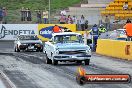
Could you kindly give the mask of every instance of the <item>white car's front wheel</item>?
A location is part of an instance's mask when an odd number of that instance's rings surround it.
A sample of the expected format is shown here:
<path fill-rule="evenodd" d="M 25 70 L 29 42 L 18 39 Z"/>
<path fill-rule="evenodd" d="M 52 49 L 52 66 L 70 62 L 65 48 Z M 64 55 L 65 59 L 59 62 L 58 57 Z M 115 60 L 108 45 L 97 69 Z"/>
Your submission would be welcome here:
<path fill-rule="evenodd" d="M 51 56 L 52 64 L 54 65 L 58 65 L 58 61 L 54 59 L 53 54 L 51 51 Z"/>
<path fill-rule="evenodd" d="M 85 65 L 89 65 L 90 61 L 90 59 L 87 59 L 84 61 Z"/>
<path fill-rule="evenodd" d="M 54 64 L 52 65 L 58 65 L 58 61 L 54 59 L 53 59 L 52 63 Z"/>
<path fill-rule="evenodd" d="M 46 62 L 45 60 L 46 64 L 52 64 L 52 60 L 49 59 L 46 53 Z"/>

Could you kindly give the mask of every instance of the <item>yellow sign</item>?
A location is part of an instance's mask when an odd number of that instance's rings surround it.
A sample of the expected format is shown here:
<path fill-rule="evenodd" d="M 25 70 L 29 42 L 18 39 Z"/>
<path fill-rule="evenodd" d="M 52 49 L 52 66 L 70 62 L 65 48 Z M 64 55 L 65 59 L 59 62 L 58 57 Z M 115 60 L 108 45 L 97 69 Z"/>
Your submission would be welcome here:
<path fill-rule="evenodd" d="M 50 39 L 51 37 L 52 32 L 53 34 L 52 28 L 56 25 L 58 25 L 60 27 L 65 27 L 69 29 L 73 32 L 76 32 L 76 25 L 74 24 L 39 24 L 38 27 L 38 34 L 39 32 L 38 39 L 39 37 L 42 41 L 46 41 Z"/>

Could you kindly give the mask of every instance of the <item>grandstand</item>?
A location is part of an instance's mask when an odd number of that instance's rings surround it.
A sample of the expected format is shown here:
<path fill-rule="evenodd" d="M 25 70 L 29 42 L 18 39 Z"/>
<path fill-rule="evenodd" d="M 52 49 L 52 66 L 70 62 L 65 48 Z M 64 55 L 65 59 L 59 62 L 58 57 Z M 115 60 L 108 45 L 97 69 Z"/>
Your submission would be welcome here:
<path fill-rule="evenodd" d="M 81 3 L 80 7 L 69 7 L 69 12 L 67 12 L 67 15 L 71 15 L 72 17 L 74 15 L 78 18 L 76 19 L 80 19 L 81 15 L 84 15 L 85 19 L 87 19 L 89 22 L 89 28 L 95 24 L 99 24 L 99 22 L 101 19 L 104 23 L 104 18 L 101 16 L 100 11 L 102 11 L 102 9 L 103 9 L 112 1 L 114 0 L 88 0 L 88 3 Z M 111 23 L 115 20 L 111 19 Z"/>
<path fill-rule="evenodd" d="M 109 15 L 110 16 L 114 16 L 115 19 L 124 20 L 129 19 L 127 18 L 131 19 L 132 17 L 132 0 L 115 0 L 111 2 L 110 2 L 102 12 L 101 10 L 101 15 L 104 16 Z M 123 6 L 125 2 L 128 2 L 128 9 L 126 10 L 123 9 Z"/>
<path fill-rule="evenodd" d="M 88 0 L 88 3 L 81 3 L 81 5 L 77 7 L 69 7 L 69 12 L 68 10 L 67 15 L 71 15 L 72 16 L 74 15 L 78 18 L 76 19 L 80 19 L 80 15 L 81 17 L 82 13 L 89 22 L 88 25 L 89 25 L 89 29 L 91 29 L 91 28 L 94 24 L 98 24 L 98 25 L 102 22 L 105 26 L 105 22 L 106 14 L 110 19 L 110 29 L 113 30 L 123 28 L 124 24 L 126 23 L 126 19 L 132 19 L 132 12 L 131 8 L 132 6 L 131 2 L 132 0 Z M 128 10 L 123 10 L 123 6 L 125 2 L 128 2 Z"/>

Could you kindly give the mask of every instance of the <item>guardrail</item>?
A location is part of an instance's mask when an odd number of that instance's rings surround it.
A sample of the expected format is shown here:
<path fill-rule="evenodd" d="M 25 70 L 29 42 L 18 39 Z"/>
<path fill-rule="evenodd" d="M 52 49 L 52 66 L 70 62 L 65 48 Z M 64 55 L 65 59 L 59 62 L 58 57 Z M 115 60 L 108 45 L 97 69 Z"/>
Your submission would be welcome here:
<path fill-rule="evenodd" d="M 121 41 L 117 40 L 103 39 L 98 39 L 97 44 L 96 53 L 98 54 L 114 57 L 128 60 L 132 60 L 132 42 L 128 41 Z"/>

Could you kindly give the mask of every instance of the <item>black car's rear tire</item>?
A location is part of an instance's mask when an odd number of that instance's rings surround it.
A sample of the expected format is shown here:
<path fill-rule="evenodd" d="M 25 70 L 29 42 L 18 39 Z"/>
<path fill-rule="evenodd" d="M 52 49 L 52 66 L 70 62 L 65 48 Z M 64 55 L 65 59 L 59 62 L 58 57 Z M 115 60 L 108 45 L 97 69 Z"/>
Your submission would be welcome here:
<path fill-rule="evenodd" d="M 37 49 L 36 52 L 39 52 L 41 50 Z"/>
<path fill-rule="evenodd" d="M 88 59 L 84 61 L 85 65 L 89 65 L 90 61 L 90 59 Z"/>

